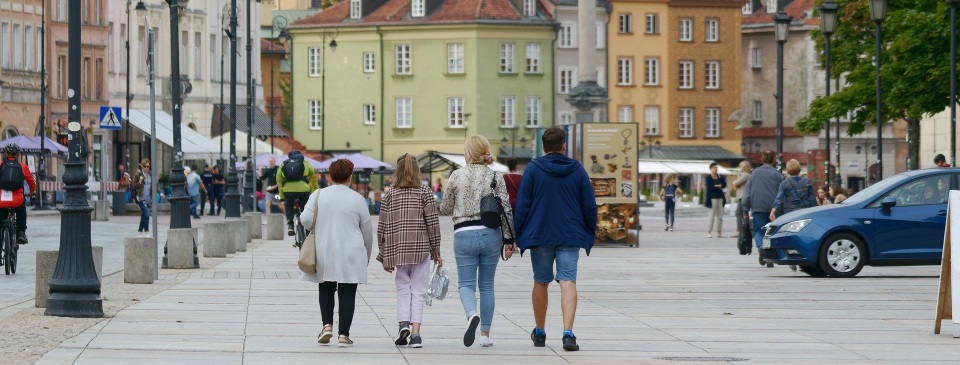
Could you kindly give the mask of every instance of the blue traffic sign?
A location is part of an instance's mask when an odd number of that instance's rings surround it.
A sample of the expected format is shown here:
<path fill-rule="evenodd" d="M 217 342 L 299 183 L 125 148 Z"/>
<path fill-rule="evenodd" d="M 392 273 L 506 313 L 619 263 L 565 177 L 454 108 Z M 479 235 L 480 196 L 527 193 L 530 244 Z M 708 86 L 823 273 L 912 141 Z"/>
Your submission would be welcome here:
<path fill-rule="evenodd" d="M 122 109 L 119 107 L 101 106 L 100 111 L 100 129 L 105 130 L 121 130 L 122 122 Z"/>

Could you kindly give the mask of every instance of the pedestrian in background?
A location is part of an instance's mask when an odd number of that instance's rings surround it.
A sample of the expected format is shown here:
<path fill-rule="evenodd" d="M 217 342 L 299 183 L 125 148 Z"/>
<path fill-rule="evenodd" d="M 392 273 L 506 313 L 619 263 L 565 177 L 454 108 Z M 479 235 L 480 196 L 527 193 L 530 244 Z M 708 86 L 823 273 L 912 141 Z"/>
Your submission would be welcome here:
<path fill-rule="evenodd" d="M 481 221 L 481 197 L 491 194 L 491 181 L 495 184 L 493 192 L 504 203 L 509 201 L 509 196 L 506 190 L 504 178 L 489 167 L 495 160 L 491 153 L 488 139 L 479 135 L 473 135 L 466 139 L 464 149 L 467 166 L 454 171 L 449 178 L 440 209 L 442 215 L 451 215 L 454 223 L 454 250 L 458 271 L 458 282 L 460 300 L 468 320 L 468 326 L 463 338 L 463 345 L 469 347 L 474 343 L 477 327 L 480 326 L 481 335 L 480 342 L 482 347 L 494 346 L 489 336 L 495 308 L 494 278 L 502 250 L 506 258 L 512 256 L 514 248 L 512 230 L 507 227 L 501 229 L 485 227 Z M 506 220 L 501 223 L 513 227 L 512 207 L 503 203 Z M 478 315 L 476 293 L 479 286 L 480 306 Z M 388 194 L 396 187 L 387 190 Z"/>
<path fill-rule="evenodd" d="M 945 156 L 942 154 L 937 154 L 934 159 L 934 164 L 935 162 L 936 167 L 943 168 L 945 167 L 948 168 L 952 166 L 950 164 L 946 162 Z"/>
<path fill-rule="evenodd" d="M 745 187 L 752 171 L 752 167 L 749 161 L 744 160 L 739 163 L 739 170 L 740 174 L 733 184 L 736 194 L 735 194 L 738 204 L 735 213 L 737 221 L 738 232 L 743 232 L 744 224 L 749 224 L 749 219 L 744 220 L 744 215 L 743 206 L 741 202 L 743 197 Z"/>
<path fill-rule="evenodd" d="M 847 197 L 844 193 L 839 184 L 834 183 L 830 185 L 829 191 L 831 199 L 833 204 L 838 204 L 844 201 Z"/>
<path fill-rule="evenodd" d="M 423 308 L 430 278 L 431 260 L 441 267 L 439 218 L 435 197 L 430 190 L 420 184 L 420 170 L 416 158 L 409 154 L 405 154 L 397 160 L 394 178 L 396 182 L 395 188 L 383 197 L 377 232 L 379 251 L 377 258 L 382 264 L 386 272 L 395 274 L 397 302 L 397 314 L 399 325 L 398 337 L 393 342 L 398 346 L 408 345 L 413 348 L 422 348 L 422 339 L 420 335 Z"/>
<path fill-rule="evenodd" d="M 675 182 L 676 176 L 672 174 L 666 176 L 664 185 L 661 189 L 659 195 L 661 199 L 665 204 L 665 219 L 666 223 L 665 230 L 674 231 L 675 210 L 677 198 L 678 196 L 682 196 L 683 192 Z"/>
<path fill-rule="evenodd" d="M 817 197 L 816 199 L 817 205 L 829 205 L 833 203 L 832 198 L 830 194 L 829 187 L 826 185 L 822 185 L 817 191 Z"/>
<path fill-rule="evenodd" d="M 323 328 L 318 338 L 318 343 L 326 345 L 331 341 L 333 326 L 333 314 L 335 306 L 334 294 L 336 293 L 339 305 L 338 347 L 353 347 L 353 342 L 349 336 L 355 310 L 356 293 L 359 284 L 367 283 L 367 267 L 371 255 L 373 242 L 373 229 L 370 216 L 362 196 L 350 188 L 351 178 L 353 171 L 353 163 L 346 159 L 340 159 L 333 162 L 329 169 L 333 184 L 327 188 L 314 191 L 304 205 L 304 209 L 300 217 L 305 230 L 312 231 L 315 239 L 317 269 L 315 274 L 302 273 L 300 280 L 318 283 Z M 322 214 L 323 219 L 315 219 L 317 214 Z"/>
<path fill-rule="evenodd" d="M 187 166 L 185 170 L 187 187 L 187 191 L 190 198 L 190 214 L 196 219 L 200 218 L 197 213 L 197 209 L 201 190 L 206 192 L 206 188 L 203 183 L 199 175 L 195 171 L 196 166 Z"/>
<path fill-rule="evenodd" d="M 515 158 L 510 158 L 506 161 L 509 173 L 503 175 L 504 177 L 508 194 L 510 197 L 510 202 L 511 208 L 516 209 L 516 200 L 519 187 L 522 180 L 522 176 L 517 169 L 518 162 Z"/>
<path fill-rule="evenodd" d="M 777 195 L 769 216 L 770 221 L 775 220 L 778 216 L 802 209 L 817 206 L 816 198 L 813 186 L 806 177 L 800 175 L 801 168 L 799 161 L 792 159 L 787 162 L 786 169 L 789 177 L 782 181 L 779 187 Z M 793 272 L 797 270 L 796 265 L 789 265 Z"/>
<path fill-rule="evenodd" d="M 150 173 L 151 163 L 149 159 L 143 159 L 140 164 L 140 170 L 136 173 L 136 177 L 131 183 L 131 187 L 133 191 L 134 198 L 141 211 L 141 217 L 138 230 L 140 237 L 144 237 L 149 231 L 149 221 L 151 204 L 153 204 L 153 191 L 157 189 L 154 185 Z"/>
<path fill-rule="evenodd" d="M 212 197 L 213 191 L 211 188 L 213 184 L 214 175 L 210 166 L 205 166 L 202 173 L 200 175 L 201 180 L 205 189 L 204 193 L 200 195 L 200 208 L 198 214 L 200 215 L 204 215 L 206 202 L 209 200 L 211 205 L 211 214 L 212 216 L 214 202 Z"/>
<path fill-rule="evenodd" d="M 222 206 L 223 197 L 224 195 L 225 179 L 220 170 L 220 165 L 213 166 L 213 172 L 214 176 L 213 181 L 211 199 L 211 209 L 210 214 L 219 216 Z M 216 210 L 214 213 L 214 200 L 216 203 Z"/>
<path fill-rule="evenodd" d="M 747 211 L 752 215 L 754 238 L 758 253 L 761 248 L 764 235 L 764 226 L 770 222 L 769 218 L 781 183 L 784 179 L 783 174 L 773 167 L 775 152 L 766 149 L 761 155 L 763 165 L 753 170 L 747 182 L 742 201 L 744 218 L 748 218 Z M 767 264 L 763 259 L 763 254 L 758 254 L 758 264 L 773 268 L 773 264 Z"/>
<path fill-rule="evenodd" d="M 716 224 L 717 238 L 722 238 L 722 223 L 725 201 L 725 191 L 727 184 L 725 178 L 721 178 L 718 173 L 718 167 L 717 163 L 711 163 L 709 166 L 711 173 L 706 178 L 704 185 L 706 191 L 705 196 L 705 205 L 709 209 L 707 238 L 711 238 L 713 229 Z"/>

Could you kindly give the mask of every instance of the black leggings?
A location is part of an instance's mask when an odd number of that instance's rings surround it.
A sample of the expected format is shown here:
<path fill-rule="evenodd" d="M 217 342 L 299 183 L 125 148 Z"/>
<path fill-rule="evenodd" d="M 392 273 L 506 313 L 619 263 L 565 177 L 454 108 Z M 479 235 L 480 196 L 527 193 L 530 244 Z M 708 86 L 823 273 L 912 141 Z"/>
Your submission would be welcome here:
<path fill-rule="evenodd" d="M 286 217 L 288 224 L 292 225 L 293 221 L 294 211 L 294 206 L 299 204 L 300 211 L 303 212 L 306 204 L 311 194 L 310 192 L 288 192 L 284 194 L 284 201 L 285 211 Z"/>
<path fill-rule="evenodd" d="M 321 314 L 323 325 L 333 325 L 333 314 L 335 305 L 334 294 L 336 292 L 340 303 L 339 318 L 339 324 L 338 335 L 349 336 L 349 332 L 352 322 L 354 316 L 356 295 L 358 284 L 339 283 L 327 281 L 319 284 L 319 304 L 321 308 Z"/>

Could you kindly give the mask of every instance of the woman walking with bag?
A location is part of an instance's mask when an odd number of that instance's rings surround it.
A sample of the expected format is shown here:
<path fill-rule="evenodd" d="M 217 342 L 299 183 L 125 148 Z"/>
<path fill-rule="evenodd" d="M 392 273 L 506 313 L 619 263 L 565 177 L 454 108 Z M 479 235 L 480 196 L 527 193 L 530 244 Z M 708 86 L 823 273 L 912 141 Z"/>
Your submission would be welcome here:
<path fill-rule="evenodd" d="M 399 346 L 408 345 L 413 348 L 422 348 L 422 342 L 420 334 L 423 308 L 431 269 L 431 258 L 439 267 L 443 265 L 440 255 L 440 241 L 439 220 L 435 198 L 431 190 L 422 185 L 419 165 L 413 155 L 405 154 L 398 159 L 394 178 L 395 186 L 383 197 L 377 232 L 379 251 L 377 260 L 381 262 L 385 271 L 391 273 L 396 272 L 395 280 L 397 293 L 397 314 L 399 325 L 399 333 L 393 344 Z"/>
<path fill-rule="evenodd" d="M 709 209 L 707 238 L 711 238 L 714 224 L 716 224 L 717 237 L 722 239 L 722 224 L 725 201 L 725 190 L 727 186 L 726 179 L 719 176 L 717 163 L 711 163 L 709 167 L 711 174 L 706 177 L 704 185 L 705 189 L 705 206 Z"/>
<path fill-rule="evenodd" d="M 675 210 L 676 202 L 678 196 L 682 196 L 683 192 L 675 183 L 676 176 L 671 174 L 665 178 L 665 184 L 661 189 L 659 195 L 661 199 L 665 204 L 665 217 L 666 225 L 664 230 L 674 231 Z"/>
<path fill-rule="evenodd" d="M 134 198 L 141 211 L 141 217 L 138 229 L 139 237 L 145 237 L 149 232 L 149 222 L 151 205 L 155 202 L 152 201 L 154 191 L 159 191 L 153 183 L 150 173 L 151 163 L 149 159 L 143 159 L 140 164 L 140 168 L 134 181 L 132 181 L 131 187 L 134 193 Z"/>
<path fill-rule="evenodd" d="M 332 163 L 329 169 L 334 184 L 326 188 L 314 191 L 310 196 L 300 217 L 305 229 L 311 232 L 304 244 L 310 244 L 312 239 L 316 253 L 316 273 L 302 273 L 301 280 L 318 283 L 323 328 L 318 338 L 319 343 L 328 344 L 332 336 L 335 292 L 339 301 L 339 310 L 338 347 L 353 347 L 353 342 L 349 336 L 355 309 L 355 302 L 358 285 L 367 282 L 367 267 L 371 254 L 373 242 L 373 229 L 366 203 L 363 197 L 350 188 L 351 178 L 353 171 L 353 163 L 345 159 L 340 159 Z M 324 219 L 316 219 L 321 213 Z"/>
<path fill-rule="evenodd" d="M 509 259 L 516 248 L 513 238 L 513 221 L 509 198 L 502 175 L 496 173 L 487 166 L 494 162 L 494 158 L 491 154 L 488 140 L 484 136 L 474 135 L 465 140 L 465 156 L 468 166 L 454 171 L 448 180 L 440 210 L 443 215 L 453 215 L 454 229 L 454 249 L 458 272 L 460 299 L 468 320 L 468 327 L 463 338 L 464 345 L 468 347 L 474 343 L 476 328 L 480 326 L 481 335 L 480 342 L 483 347 L 493 346 L 493 342 L 489 337 L 495 306 L 494 289 L 494 279 L 496 268 L 502 251 L 505 259 Z M 503 211 L 501 228 L 491 228 L 484 226 L 481 220 L 481 200 L 492 193 L 500 200 Z M 480 308 L 478 316 L 476 293 L 478 286 L 480 294 Z"/>

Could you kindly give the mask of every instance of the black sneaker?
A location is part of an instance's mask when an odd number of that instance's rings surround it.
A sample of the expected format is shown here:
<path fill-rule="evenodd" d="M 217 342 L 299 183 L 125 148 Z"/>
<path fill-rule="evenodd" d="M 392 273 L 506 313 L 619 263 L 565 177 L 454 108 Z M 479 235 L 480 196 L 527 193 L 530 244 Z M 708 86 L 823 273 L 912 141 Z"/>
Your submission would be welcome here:
<path fill-rule="evenodd" d="M 28 240 L 25 234 L 26 233 L 22 231 L 18 231 L 16 237 L 17 242 L 21 245 L 24 245 L 28 243 Z"/>
<path fill-rule="evenodd" d="M 562 339 L 563 345 L 563 349 L 567 351 L 578 351 L 579 347 L 576 342 L 576 337 L 574 336 L 564 335 Z"/>
<path fill-rule="evenodd" d="M 408 338 L 411 333 L 408 322 L 400 322 L 398 336 L 394 341 L 395 345 L 400 346 L 404 346 L 408 344 Z"/>
<path fill-rule="evenodd" d="M 531 340 L 532 340 L 535 347 L 545 347 L 546 335 L 544 331 L 542 334 L 537 334 L 537 332 L 535 328 L 531 333 Z"/>
<path fill-rule="evenodd" d="M 469 347 L 474 343 L 477 328 L 480 323 L 480 319 L 479 315 L 475 314 L 469 318 L 468 327 L 465 333 L 463 338 L 463 342 L 464 346 Z"/>
<path fill-rule="evenodd" d="M 409 347 L 414 348 L 422 348 L 422 341 L 421 336 L 419 334 L 411 336 L 410 341 Z"/>
<path fill-rule="evenodd" d="M 294 228 L 292 223 L 288 224 L 288 230 L 287 232 L 288 236 L 294 236 Z"/>

